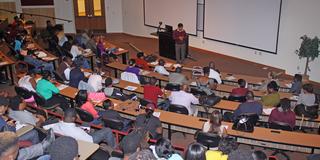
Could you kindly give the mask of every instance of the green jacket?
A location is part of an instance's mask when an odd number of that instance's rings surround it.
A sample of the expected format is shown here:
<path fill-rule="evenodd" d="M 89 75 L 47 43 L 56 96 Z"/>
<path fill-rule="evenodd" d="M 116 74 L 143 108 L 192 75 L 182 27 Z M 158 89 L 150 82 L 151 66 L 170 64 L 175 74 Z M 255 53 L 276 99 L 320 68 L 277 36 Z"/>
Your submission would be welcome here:
<path fill-rule="evenodd" d="M 52 83 L 49 81 L 45 79 L 42 79 L 38 81 L 36 87 L 36 92 L 46 99 L 47 100 L 51 98 L 53 94 L 54 92 L 54 94 L 58 94 L 60 92 L 58 88 Z"/>

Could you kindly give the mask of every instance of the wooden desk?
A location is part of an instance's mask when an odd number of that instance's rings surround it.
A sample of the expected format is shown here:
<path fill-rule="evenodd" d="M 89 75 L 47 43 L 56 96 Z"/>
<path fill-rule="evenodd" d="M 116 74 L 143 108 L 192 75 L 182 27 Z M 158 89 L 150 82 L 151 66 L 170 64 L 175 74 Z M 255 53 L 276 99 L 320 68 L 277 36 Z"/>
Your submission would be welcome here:
<path fill-rule="evenodd" d="M 10 58 L 2 52 L 0 50 L 0 65 L 1 69 L 3 67 L 7 68 L 5 70 L 6 78 L 9 79 L 10 77 L 11 81 L 11 85 L 14 85 L 13 67 L 14 67 L 15 62 Z M 7 70 L 7 69 L 9 69 L 9 76 Z"/>
<path fill-rule="evenodd" d="M 57 60 L 60 59 L 51 53 L 42 48 L 41 46 L 34 42 L 27 45 L 29 46 L 26 48 L 30 49 L 44 52 L 47 56 L 42 58 L 38 58 L 46 62 L 54 64 L 53 65 L 55 70 L 56 68 L 57 70 Z"/>
<path fill-rule="evenodd" d="M 97 149 L 98 151 L 99 146 L 98 144 L 87 142 L 79 140 L 77 140 L 79 152 L 80 158 L 79 156 L 79 160 L 85 160 L 91 156 L 94 152 L 96 152 Z"/>
<path fill-rule="evenodd" d="M 105 48 L 116 48 L 118 49 L 117 52 L 113 53 L 117 56 L 121 56 L 120 55 L 122 56 L 122 60 L 123 64 L 127 64 L 127 62 L 129 58 L 129 52 L 128 50 L 116 47 L 115 45 L 109 42 L 105 42 L 103 43 Z"/>
<path fill-rule="evenodd" d="M 35 127 L 31 125 L 27 125 L 23 127 L 16 131 L 17 136 L 19 137 L 25 134 L 30 131 Z"/>

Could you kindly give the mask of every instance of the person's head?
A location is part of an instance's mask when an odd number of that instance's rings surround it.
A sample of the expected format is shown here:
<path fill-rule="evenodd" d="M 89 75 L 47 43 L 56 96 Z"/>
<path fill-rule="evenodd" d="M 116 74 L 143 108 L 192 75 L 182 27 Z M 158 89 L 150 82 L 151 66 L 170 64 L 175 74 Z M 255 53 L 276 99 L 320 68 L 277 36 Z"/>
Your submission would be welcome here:
<path fill-rule="evenodd" d="M 87 102 L 88 98 L 88 94 L 86 90 L 80 90 L 77 94 L 75 98 L 76 102 L 78 106 L 79 107 L 80 107 L 85 103 Z"/>
<path fill-rule="evenodd" d="M 239 79 L 238 82 L 239 87 L 241 88 L 245 88 L 246 86 L 246 81 L 243 79 Z"/>
<path fill-rule="evenodd" d="M 143 59 L 144 57 L 144 53 L 142 52 L 138 52 L 136 56 L 138 57 L 136 58 Z"/>
<path fill-rule="evenodd" d="M 157 159 L 152 152 L 148 149 L 143 149 L 145 150 L 141 150 L 137 152 L 136 152 L 129 157 L 129 160 L 157 160 Z"/>
<path fill-rule="evenodd" d="M 74 123 L 76 119 L 77 115 L 77 113 L 75 109 L 76 108 L 67 108 L 64 112 L 64 122 L 69 123 Z"/>
<path fill-rule="evenodd" d="M 238 144 L 235 139 L 231 138 L 225 138 L 221 139 L 218 146 L 218 151 L 219 149 L 222 153 L 223 151 L 223 154 L 228 154 L 232 152 L 233 151 L 237 150 L 238 146 Z"/>
<path fill-rule="evenodd" d="M 73 62 L 71 58 L 67 56 L 65 56 L 64 58 L 63 56 L 63 61 L 69 65 L 70 66 L 71 66 Z"/>
<path fill-rule="evenodd" d="M 74 138 L 66 136 L 62 136 L 58 138 L 49 146 L 48 150 L 51 160 L 75 160 L 79 159 L 78 154 L 79 156 L 79 150 L 77 141 Z"/>
<path fill-rule="evenodd" d="M 14 16 L 14 21 L 17 21 L 15 22 L 19 21 L 19 17 L 18 16 Z"/>
<path fill-rule="evenodd" d="M 203 67 L 203 72 L 205 76 L 209 76 L 210 72 L 210 68 L 208 67 Z"/>
<path fill-rule="evenodd" d="M 134 59 L 130 59 L 129 62 L 129 66 L 135 66 L 136 62 Z"/>
<path fill-rule="evenodd" d="M 291 104 L 290 99 L 286 98 L 282 98 L 284 99 L 281 99 L 279 105 L 277 106 L 281 107 L 284 112 L 286 112 L 290 110 L 291 108 Z"/>
<path fill-rule="evenodd" d="M 215 62 L 214 61 L 210 61 L 209 64 L 209 68 L 215 70 Z"/>
<path fill-rule="evenodd" d="M 49 71 L 46 70 L 42 71 L 42 72 L 41 76 L 42 74 L 42 79 L 44 79 L 50 81 L 51 77 L 51 73 Z"/>
<path fill-rule="evenodd" d="M 189 86 L 187 84 L 183 84 L 181 87 L 181 90 L 187 92 L 189 90 Z"/>
<path fill-rule="evenodd" d="M 0 132 L 0 160 L 15 160 L 18 154 L 19 149 L 18 140 L 18 136 L 13 132 L 3 131 L 5 132 Z"/>
<path fill-rule="evenodd" d="M 105 110 L 109 110 L 107 109 L 111 110 L 115 107 L 114 106 L 113 102 L 109 99 L 108 99 L 104 101 L 103 100 L 103 105 L 102 105 Z"/>
<path fill-rule="evenodd" d="M 160 66 L 164 66 L 165 65 L 165 61 L 163 59 L 159 59 L 159 64 Z"/>
<path fill-rule="evenodd" d="M 149 83 L 151 85 L 156 85 L 157 81 L 158 80 L 154 77 L 151 77 Z"/>
<path fill-rule="evenodd" d="M 8 108 L 9 102 L 10 101 L 6 98 L 2 96 L 0 98 L 0 116 L 4 115 L 5 114 L 6 114 Z"/>
<path fill-rule="evenodd" d="M 120 143 L 120 148 L 125 156 L 129 156 L 136 152 L 141 150 L 142 148 L 142 144 L 147 133 L 145 130 L 141 129 L 138 129 L 131 132 L 126 136 L 124 137 Z"/>
<path fill-rule="evenodd" d="M 279 88 L 276 82 L 275 81 L 271 81 L 267 86 L 267 89 L 269 93 L 273 93 L 278 91 Z"/>
<path fill-rule="evenodd" d="M 184 24 L 180 23 L 178 25 L 178 30 L 183 30 L 183 25 Z"/>
<path fill-rule="evenodd" d="M 206 160 L 206 158 L 205 154 L 206 150 L 205 147 L 198 143 L 191 143 L 188 147 L 186 152 L 185 155 L 185 160 Z"/>
<path fill-rule="evenodd" d="M 294 77 L 294 82 L 302 82 L 302 75 L 300 74 L 295 74 Z"/>
<path fill-rule="evenodd" d="M 53 26 L 50 20 L 47 20 L 46 23 L 46 25 L 52 27 Z"/>
<path fill-rule="evenodd" d="M 171 141 L 165 138 L 160 138 L 160 140 L 159 138 L 155 144 L 155 151 L 157 155 L 159 158 L 163 158 L 167 159 L 171 157 L 171 155 L 175 153 L 175 152 L 172 146 Z"/>
<path fill-rule="evenodd" d="M 302 87 L 303 91 L 306 93 L 313 93 L 313 85 L 308 83 L 309 84 L 304 84 Z"/>
<path fill-rule="evenodd" d="M 155 104 L 151 103 L 148 103 L 145 108 L 145 111 L 147 119 L 151 117 L 153 114 L 155 108 Z"/>
<path fill-rule="evenodd" d="M 213 111 L 210 117 L 211 128 L 211 132 L 212 132 L 216 133 L 220 131 L 221 121 L 222 123 L 222 117 L 221 113 L 217 110 L 214 110 L 216 111 Z"/>
<path fill-rule="evenodd" d="M 252 154 L 254 160 L 267 160 L 267 158 L 266 154 L 262 151 L 258 150 L 259 151 L 254 151 Z"/>
<path fill-rule="evenodd" d="M 24 40 L 23 39 L 22 35 L 17 35 L 16 38 L 16 40 L 20 41 Z"/>
<path fill-rule="evenodd" d="M 113 81 L 111 77 L 107 77 L 105 80 L 105 87 L 111 87 L 113 83 Z"/>
<path fill-rule="evenodd" d="M 24 15 L 25 14 L 21 13 L 19 18 L 23 20 L 24 20 Z"/>
<path fill-rule="evenodd" d="M 21 111 L 25 109 L 26 108 L 26 104 L 22 99 L 22 98 L 18 96 L 13 96 L 15 97 L 10 98 L 9 103 L 9 108 L 14 111 L 18 111 L 21 110 Z"/>
<path fill-rule="evenodd" d="M 177 67 L 175 70 L 176 73 L 181 73 L 182 72 L 182 68 L 181 67 Z"/>
<path fill-rule="evenodd" d="M 254 93 L 252 91 L 248 91 L 246 94 L 246 98 L 247 102 L 249 100 L 254 100 Z"/>

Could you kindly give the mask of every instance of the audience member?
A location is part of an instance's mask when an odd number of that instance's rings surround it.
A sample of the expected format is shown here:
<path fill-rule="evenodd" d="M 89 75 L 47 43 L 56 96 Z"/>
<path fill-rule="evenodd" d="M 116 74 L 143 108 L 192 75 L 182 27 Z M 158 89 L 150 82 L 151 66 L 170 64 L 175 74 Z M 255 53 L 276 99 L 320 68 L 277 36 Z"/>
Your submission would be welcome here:
<path fill-rule="evenodd" d="M 125 72 L 133 73 L 137 75 L 139 78 L 140 72 L 141 71 L 138 67 L 134 66 L 136 65 L 136 60 L 132 59 L 129 60 L 129 65 L 125 70 Z"/>
<path fill-rule="evenodd" d="M 18 53 L 19 53 L 22 47 L 23 39 L 24 38 L 20 35 L 17 35 L 15 39 L 14 51 Z"/>
<path fill-rule="evenodd" d="M 182 86 L 180 91 L 172 91 L 170 97 L 169 95 L 169 99 L 171 103 L 172 104 L 177 105 L 181 105 L 187 108 L 189 116 L 190 115 L 197 116 L 198 110 L 199 109 L 195 106 L 190 105 L 193 104 L 199 104 L 199 100 L 195 96 L 190 93 L 186 92 L 188 91 L 188 85 L 184 84 Z"/>
<path fill-rule="evenodd" d="M 175 73 L 171 73 L 169 76 L 169 83 L 182 85 L 188 83 L 187 77 L 183 74 L 182 73 L 182 69 L 181 67 L 177 67 L 175 71 Z"/>
<path fill-rule="evenodd" d="M 267 158 L 266 154 L 262 151 L 258 150 L 259 151 L 255 151 L 252 153 L 253 159 L 254 160 L 267 160 Z"/>
<path fill-rule="evenodd" d="M 296 121 L 296 117 L 295 113 L 291 110 L 291 106 L 290 101 L 288 98 L 283 98 L 285 99 L 281 99 L 278 107 L 273 109 L 269 117 L 268 123 L 280 123 L 288 125 L 292 128 L 294 128 Z"/>
<path fill-rule="evenodd" d="M 206 160 L 206 154 L 205 156 L 206 150 L 201 144 L 197 143 L 191 143 L 188 147 L 185 154 L 185 160 Z"/>
<path fill-rule="evenodd" d="M 253 157 L 253 152 L 251 150 L 243 148 L 240 148 L 232 152 L 228 155 L 228 160 L 254 160 Z"/>
<path fill-rule="evenodd" d="M 62 58 L 62 61 L 59 66 L 56 72 L 66 81 L 69 81 L 70 79 L 70 72 L 72 68 L 71 67 L 73 62 L 72 61 L 70 57 L 69 57 L 66 56 Z"/>
<path fill-rule="evenodd" d="M 164 64 L 165 66 L 165 61 L 163 59 L 159 59 L 158 65 L 155 66 L 154 71 L 159 73 L 160 74 L 165 75 L 169 75 L 170 73 L 165 69 Z"/>
<path fill-rule="evenodd" d="M 203 132 L 207 132 L 217 134 L 221 137 L 225 137 L 227 134 L 227 133 L 226 129 L 224 125 L 222 125 L 222 117 L 221 113 L 217 110 L 216 110 L 214 111 L 213 111 L 210 117 L 210 120 L 204 123 L 203 128 Z"/>
<path fill-rule="evenodd" d="M 36 72 L 41 72 L 42 70 L 46 70 L 50 72 L 52 74 L 53 70 L 54 72 L 54 67 L 52 63 L 48 63 L 38 59 L 33 54 L 32 56 L 31 52 L 23 49 L 20 52 L 20 56 L 21 54 L 24 58 L 24 61 L 34 66 L 35 67 L 34 70 Z"/>
<path fill-rule="evenodd" d="M 0 96 L 0 131 L 10 131 L 15 132 L 16 128 L 15 130 L 15 121 L 11 119 L 9 119 L 6 115 L 9 104 L 9 100 L 7 98 Z"/>
<path fill-rule="evenodd" d="M 91 123 L 96 124 L 101 124 L 101 120 L 99 118 L 99 114 L 97 110 L 96 110 L 94 105 L 90 99 L 88 99 L 88 94 L 86 90 L 80 90 L 77 94 L 75 98 L 78 108 L 79 107 L 84 110 L 88 112 L 92 115 L 94 119 Z"/>
<path fill-rule="evenodd" d="M 280 96 L 278 92 L 279 87 L 278 86 L 276 82 L 275 81 L 271 81 L 267 86 L 267 95 L 266 95 L 261 98 L 261 101 L 264 106 L 268 108 L 272 108 L 278 105 L 280 101 Z"/>
<path fill-rule="evenodd" d="M 155 144 L 156 145 L 151 145 L 150 148 L 151 149 L 154 156 L 159 160 L 183 160 L 183 158 L 174 150 L 172 146 L 171 141 L 165 138 L 159 138 Z"/>
<path fill-rule="evenodd" d="M 0 159 L 3 160 L 14 160 L 17 158 L 19 151 L 18 139 L 17 135 L 13 132 L 10 132 L 6 131 L 4 132 L 0 132 Z"/>
<path fill-rule="evenodd" d="M 212 60 L 211 62 L 210 60 L 209 65 L 208 67 L 210 68 L 209 77 L 210 78 L 215 79 L 218 83 L 219 84 L 223 83 L 222 82 L 220 74 L 218 70 L 216 69 L 215 64 Z"/>
<path fill-rule="evenodd" d="M 316 101 L 315 94 L 313 92 L 313 85 L 311 84 L 304 84 L 302 87 L 302 91 L 299 96 L 297 102 L 298 106 L 300 104 L 302 104 L 306 106 L 310 106 L 315 105 Z"/>
<path fill-rule="evenodd" d="M 48 150 L 50 160 L 74 160 L 79 158 L 79 152 L 78 143 L 74 138 L 66 136 L 62 136 L 58 138 L 57 138 L 51 145 Z"/>
<path fill-rule="evenodd" d="M 136 66 L 144 70 L 150 70 L 150 68 L 147 61 L 144 59 L 145 57 L 143 52 L 138 52 L 137 54 L 137 58 L 135 59 L 136 63 Z"/>
<path fill-rule="evenodd" d="M 113 86 L 113 81 L 111 77 L 107 77 L 105 80 L 105 84 L 104 93 L 106 96 L 118 99 L 122 101 L 123 101 L 136 97 L 136 95 L 135 94 L 127 95 L 123 93 L 118 89 L 113 87 L 112 84 Z"/>
<path fill-rule="evenodd" d="M 20 78 L 18 82 L 18 86 L 26 89 L 29 91 L 36 92 L 35 90 L 36 86 L 35 75 L 33 72 L 28 72 L 27 74 Z"/>
<path fill-rule="evenodd" d="M 89 37 L 91 38 L 86 40 L 88 41 L 84 44 L 85 46 L 85 48 L 89 49 L 94 53 L 97 55 L 97 51 L 98 53 L 97 49 L 97 45 L 95 40 L 95 36 L 93 34 Z"/>
<path fill-rule="evenodd" d="M 301 93 L 302 85 L 302 75 L 298 74 L 295 74 L 293 80 L 292 84 L 291 82 L 290 92 L 296 95 L 299 95 Z"/>
<path fill-rule="evenodd" d="M 73 63 L 73 67 L 74 66 L 71 70 L 70 73 L 70 77 L 69 84 L 71 87 L 78 88 L 80 81 L 85 81 L 86 79 L 84 74 L 81 70 L 80 68 L 81 64 L 80 62 L 80 64 L 76 63 Z"/>
<path fill-rule="evenodd" d="M 130 156 L 128 160 L 157 160 L 157 159 L 149 149 L 144 149 L 146 150 L 141 150 L 136 152 Z"/>
<path fill-rule="evenodd" d="M 215 79 L 209 78 L 209 74 L 210 70 L 208 67 L 204 67 L 203 70 L 204 75 L 199 77 L 196 82 L 197 82 L 197 87 L 202 91 L 206 93 L 206 95 L 211 95 L 215 93 L 213 92 L 216 88 L 216 85 L 215 84 L 217 83 Z"/>
<path fill-rule="evenodd" d="M 90 76 L 88 80 L 88 85 L 92 87 L 94 90 L 94 92 L 98 92 L 102 90 L 102 76 L 100 74 L 100 69 L 96 68 L 95 68 L 93 72 Z"/>
<path fill-rule="evenodd" d="M 47 20 L 46 23 L 46 31 L 49 35 L 50 37 L 53 36 L 54 36 L 54 27 L 50 20 Z"/>
<path fill-rule="evenodd" d="M 151 77 L 149 83 L 145 85 L 144 86 L 144 99 L 151 102 L 155 105 L 155 108 L 157 108 L 158 98 L 159 96 L 163 96 L 163 93 L 161 89 L 159 88 L 161 87 L 156 86 L 157 79 L 155 77 Z"/>
<path fill-rule="evenodd" d="M 52 128 L 55 133 L 65 136 L 69 136 L 74 138 L 77 140 L 82 140 L 87 142 L 91 142 L 99 144 L 99 143 L 103 142 L 107 143 L 111 147 L 115 148 L 115 139 L 111 129 L 109 128 L 103 128 L 99 130 L 93 131 L 87 131 L 87 132 L 80 127 L 77 127 L 75 123 L 77 116 L 76 110 L 73 108 L 69 108 L 65 110 L 64 115 L 64 120 L 57 123 L 51 124 L 42 127 L 45 129 L 49 129 Z"/>
<path fill-rule="evenodd" d="M 135 126 L 138 128 L 142 128 L 148 131 L 151 135 L 153 139 L 158 139 L 162 137 L 162 129 L 161 122 L 157 116 L 156 118 L 153 114 L 155 106 L 153 105 L 155 104 L 150 103 L 146 105 L 146 113 L 141 114 L 136 117 Z"/>
<path fill-rule="evenodd" d="M 46 106 L 52 106 L 56 104 L 59 104 L 59 108 L 60 107 L 64 110 L 69 107 L 68 101 L 63 97 L 59 95 L 60 91 L 51 81 L 50 83 L 51 77 L 51 76 L 48 71 L 43 71 L 42 76 L 42 78 L 37 82 L 36 89 L 37 93 L 43 97 L 46 101 Z"/>
<path fill-rule="evenodd" d="M 239 87 L 237 88 L 232 89 L 232 93 L 231 91 L 230 95 L 235 96 L 240 96 L 238 97 L 245 96 L 246 96 L 247 92 L 249 91 L 247 87 L 246 89 L 247 83 L 244 79 L 239 79 L 238 82 Z"/>

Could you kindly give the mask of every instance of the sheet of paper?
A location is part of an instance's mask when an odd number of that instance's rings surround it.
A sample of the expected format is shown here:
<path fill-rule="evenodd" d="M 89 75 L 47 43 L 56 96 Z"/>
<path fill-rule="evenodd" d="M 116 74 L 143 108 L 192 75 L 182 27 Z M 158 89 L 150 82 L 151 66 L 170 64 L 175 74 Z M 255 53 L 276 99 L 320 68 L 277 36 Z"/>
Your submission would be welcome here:
<path fill-rule="evenodd" d="M 118 50 L 119 52 L 125 50 L 122 48 L 118 48 Z"/>
<path fill-rule="evenodd" d="M 146 75 L 150 73 L 149 71 L 142 71 L 141 73 L 142 75 Z"/>
<path fill-rule="evenodd" d="M 264 108 L 263 111 L 264 114 L 269 115 L 270 115 L 272 111 L 274 108 Z"/>
<path fill-rule="evenodd" d="M 165 63 L 164 67 L 170 67 L 174 64 L 172 63 L 167 63 L 169 62 Z"/>
<path fill-rule="evenodd" d="M 189 84 L 192 86 L 197 86 L 197 83 L 194 81 Z"/>
<path fill-rule="evenodd" d="M 261 69 L 267 70 L 268 68 L 269 67 L 264 67 Z"/>
<path fill-rule="evenodd" d="M 127 90 L 132 91 L 133 91 L 137 89 L 137 87 L 133 86 L 128 86 L 124 88 Z"/>
<path fill-rule="evenodd" d="M 291 88 L 293 86 L 291 85 L 293 84 L 289 83 L 284 85 L 286 85 L 286 87 Z"/>
<path fill-rule="evenodd" d="M 68 87 L 67 85 L 61 84 L 57 87 L 60 91 Z"/>
<path fill-rule="evenodd" d="M 289 98 L 292 100 L 296 100 L 297 101 L 299 97 L 297 96 L 293 96 Z"/>
<path fill-rule="evenodd" d="M 174 66 L 173 64 L 174 68 L 182 67 L 182 65 L 180 64 L 174 64 Z"/>
<path fill-rule="evenodd" d="M 90 72 L 84 72 L 85 77 L 88 77 L 92 74 Z"/>
<path fill-rule="evenodd" d="M 154 62 L 149 63 L 152 65 L 158 65 L 158 61 L 156 61 Z"/>
<path fill-rule="evenodd" d="M 160 117 L 161 113 L 162 112 L 153 112 L 153 116 L 157 117 L 158 119 Z"/>
<path fill-rule="evenodd" d="M 237 79 L 233 76 L 229 76 L 225 78 L 230 81 L 232 80 L 234 80 Z"/>

